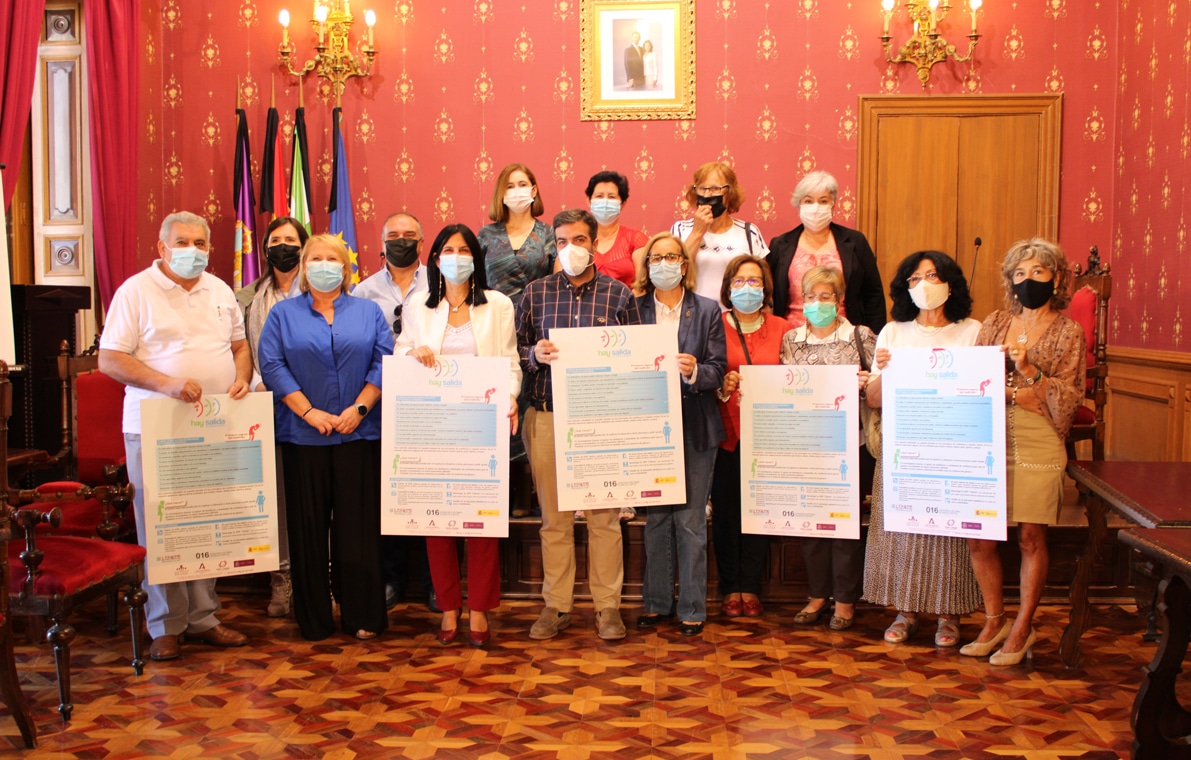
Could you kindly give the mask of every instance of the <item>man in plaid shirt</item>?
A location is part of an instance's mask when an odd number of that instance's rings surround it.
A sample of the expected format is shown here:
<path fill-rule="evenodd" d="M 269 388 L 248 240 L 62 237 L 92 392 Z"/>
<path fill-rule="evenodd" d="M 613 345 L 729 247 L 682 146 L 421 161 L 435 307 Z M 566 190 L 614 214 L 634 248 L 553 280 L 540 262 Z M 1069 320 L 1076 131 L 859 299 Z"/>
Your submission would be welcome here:
<path fill-rule="evenodd" d="M 524 290 L 516 314 L 517 336 L 522 368 L 528 377 L 528 407 L 522 432 L 542 512 L 543 595 L 546 606 L 530 631 L 530 639 L 551 639 L 570 624 L 575 575 L 574 512 L 559 512 L 555 457 L 551 363 L 558 358 L 558 349 L 547 337 L 552 328 L 641 324 L 633 293 L 620 282 L 596 271 L 592 261 L 598 224 L 588 210 L 570 209 L 561 212 L 552 220 L 561 271 L 531 282 Z M 626 633 L 619 609 L 623 579 L 622 536 L 617 509 L 587 509 L 589 573 L 590 586 L 596 611 L 598 636 L 608 640 L 625 638 Z"/>

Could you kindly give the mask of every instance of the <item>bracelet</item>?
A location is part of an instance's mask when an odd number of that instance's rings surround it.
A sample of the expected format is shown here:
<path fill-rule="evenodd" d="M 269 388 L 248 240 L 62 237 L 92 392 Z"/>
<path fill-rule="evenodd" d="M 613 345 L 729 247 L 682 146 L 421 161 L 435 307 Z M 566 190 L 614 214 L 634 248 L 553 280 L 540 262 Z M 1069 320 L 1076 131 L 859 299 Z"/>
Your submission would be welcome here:
<path fill-rule="evenodd" d="M 305 417 L 308 413 L 314 409 L 313 405 L 311 405 L 306 411 L 302 413 L 301 418 L 305 418 Z"/>

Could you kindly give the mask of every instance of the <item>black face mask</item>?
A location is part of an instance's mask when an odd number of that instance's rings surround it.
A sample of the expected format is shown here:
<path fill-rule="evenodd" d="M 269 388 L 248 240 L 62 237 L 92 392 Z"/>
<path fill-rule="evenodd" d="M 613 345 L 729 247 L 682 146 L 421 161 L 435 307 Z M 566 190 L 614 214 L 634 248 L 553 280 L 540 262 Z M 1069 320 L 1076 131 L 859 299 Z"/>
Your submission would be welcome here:
<path fill-rule="evenodd" d="M 1036 309 L 1041 307 L 1052 299 L 1055 289 L 1055 280 L 1041 281 L 1030 279 L 1026 279 L 1021 282 L 1013 284 L 1013 290 L 1018 300 L 1025 308 Z"/>
<path fill-rule="evenodd" d="M 274 269 L 283 273 L 288 273 L 298 265 L 300 258 L 300 247 L 292 244 L 277 244 L 266 248 L 266 258 L 268 262 Z"/>
<path fill-rule="evenodd" d="M 725 213 L 724 196 L 708 196 L 710 197 L 699 196 L 697 199 L 697 206 L 710 206 L 714 218 L 718 218 Z"/>
<path fill-rule="evenodd" d="M 384 240 L 386 261 L 395 268 L 406 268 L 418 260 L 417 246 L 419 241 L 412 239 L 404 238 Z"/>

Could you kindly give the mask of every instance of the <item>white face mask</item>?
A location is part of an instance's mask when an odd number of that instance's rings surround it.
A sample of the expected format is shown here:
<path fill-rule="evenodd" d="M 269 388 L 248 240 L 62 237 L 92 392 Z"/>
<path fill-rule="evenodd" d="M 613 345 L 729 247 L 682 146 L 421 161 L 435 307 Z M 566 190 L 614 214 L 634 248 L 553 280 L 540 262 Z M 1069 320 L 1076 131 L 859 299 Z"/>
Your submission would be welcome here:
<path fill-rule="evenodd" d="M 805 228 L 811 232 L 818 233 L 827 227 L 832 219 L 833 206 L 816 203 L 805 203 L 800 205 L 800 218 Z"/>
<path fill-rule="evenodd" d="M 510 211 L 518 213 L 523 212 L 531 206 L 533 202 L 533 188 L 514 188 L 506 191 L 504 199 L 504 204 Z"/>
<path fill-rule="evenodd" d="M 950 289 L 946 283 L 933 283 L 923 280 L 909 290 L 910 296 L 915 305 L 922 310 L 933 310 L 939 308 L 948 300 Z"/>
<path fill-rule="evenodd" d="M 564 272 L 571 277 L 577 277 L 584 273 L 591 264 L 592 258 L 591 252 L 586 249 L 578 247 L 573 244 L 569 244 L 558 251 L 559 262 Z"/>

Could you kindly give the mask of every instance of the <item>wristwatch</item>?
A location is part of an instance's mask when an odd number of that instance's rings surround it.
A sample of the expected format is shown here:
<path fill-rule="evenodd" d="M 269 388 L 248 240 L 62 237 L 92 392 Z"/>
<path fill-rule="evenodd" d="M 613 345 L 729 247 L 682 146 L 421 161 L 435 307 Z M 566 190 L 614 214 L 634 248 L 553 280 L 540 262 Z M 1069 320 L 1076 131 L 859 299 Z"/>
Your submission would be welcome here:
<path fill-rule="evenodd" d="M 355 406 L 356 410 L 361 417 L 365 417 L 369 412 L 369 408 L 366 404 L 360 403 Z"/>

